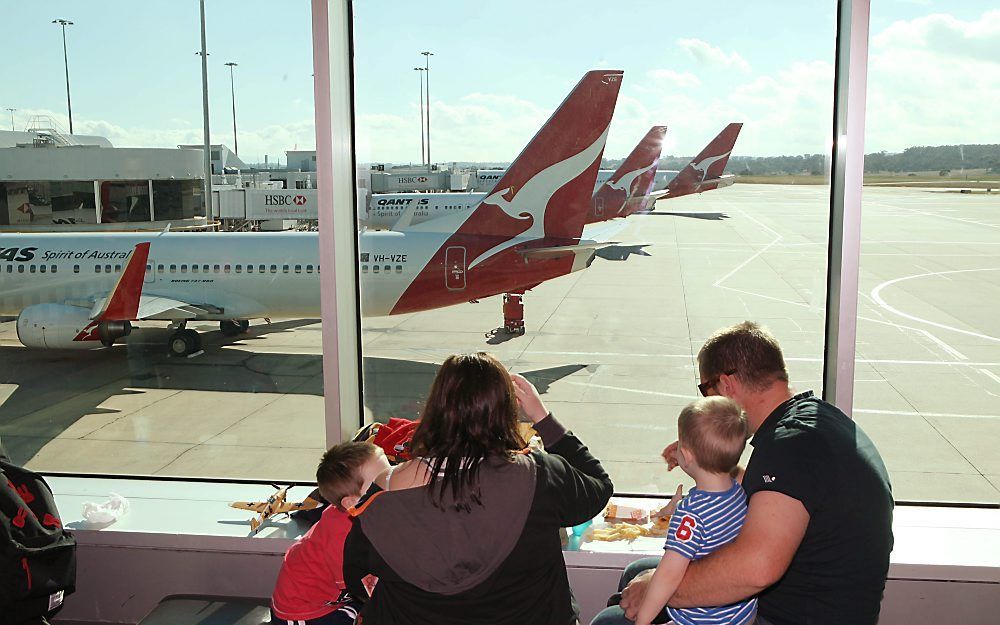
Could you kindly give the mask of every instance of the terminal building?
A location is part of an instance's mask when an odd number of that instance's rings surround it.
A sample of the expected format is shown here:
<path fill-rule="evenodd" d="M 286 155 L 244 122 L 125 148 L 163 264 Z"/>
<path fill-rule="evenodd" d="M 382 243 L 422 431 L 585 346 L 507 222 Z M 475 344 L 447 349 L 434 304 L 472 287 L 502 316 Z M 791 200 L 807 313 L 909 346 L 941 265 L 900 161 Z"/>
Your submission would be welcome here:
<path fill-rule="evenodd" d="M 182 225 L 204 224 L 202 149 L 154 148 L 116 148 L 104 137 L 63 134 L 54 127 L 37 126 L 25 132 L 0 131 L 0 230 L 66 229 L 77 230 L 92 227 L 133 229 L 140 224 L 147 225 L 166 222 Z"/>

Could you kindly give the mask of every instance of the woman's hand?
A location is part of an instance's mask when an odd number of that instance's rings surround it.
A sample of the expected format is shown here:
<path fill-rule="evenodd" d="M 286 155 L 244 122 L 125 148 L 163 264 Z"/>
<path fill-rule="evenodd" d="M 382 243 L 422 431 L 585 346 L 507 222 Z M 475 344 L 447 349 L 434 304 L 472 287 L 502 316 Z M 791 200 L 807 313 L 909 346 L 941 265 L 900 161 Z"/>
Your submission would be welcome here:
<path fill-rule="evenodd" d="M 520 407 L 531 422 L 536 424 L 545 418 L 549 413 L 541 399 L 539 393 L 532 383 L 520 375 L 511 373 L 510 376 L 514 386 L 516 398 Z"/>

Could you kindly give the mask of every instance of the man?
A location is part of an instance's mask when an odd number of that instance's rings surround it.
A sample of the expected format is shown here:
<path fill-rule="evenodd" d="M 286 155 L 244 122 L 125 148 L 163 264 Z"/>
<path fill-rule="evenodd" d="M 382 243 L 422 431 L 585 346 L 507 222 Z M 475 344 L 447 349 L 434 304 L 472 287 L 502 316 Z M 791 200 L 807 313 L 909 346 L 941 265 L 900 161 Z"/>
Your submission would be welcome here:
<path fill-rule="evenodd" d="M 715 332 L 698 353 L 702 395 L 723 395 L 733 400 L 746 412 L 753 449 L 742 483 L 750 503 L 743 529 L 735 540 L 702 559 L 692 562 L 669 605 L 677 608 L 726 605 L 758 595 L 757 623 L 764 625 L 825 624 L 876 625 L 893 542 L 891 526 L 893 501 L 887 473 L 878 451 L 859 426 L 837 408 L 807 392 L 793 395 L 780 346 L 767 330 L 749 321 Z M 592 625 L 608 625 L 634 619 L 653 571 L 635 572 L 646 564 L 641 560 L 626 571 L 620 607 L 603 611 Z M 675 465 L 676 442 L 663 451 L 671 470 Z"/>

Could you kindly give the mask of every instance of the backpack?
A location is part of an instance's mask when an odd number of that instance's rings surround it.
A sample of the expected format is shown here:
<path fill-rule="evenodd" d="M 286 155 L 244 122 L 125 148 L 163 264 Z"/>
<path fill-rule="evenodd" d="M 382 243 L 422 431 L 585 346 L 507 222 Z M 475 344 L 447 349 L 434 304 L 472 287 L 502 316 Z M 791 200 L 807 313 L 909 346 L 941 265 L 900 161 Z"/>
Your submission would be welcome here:
<path fill-rule="evenodd" d="M 45 622 L 41 620 L 61 607 L 65 595 L 75 591 L 76 566 L 75 541 L 71 534 L 63 529 L 51 490 L 39 474 L 11 463 L 0 445 L 0 612 L 5 623 Z"/>

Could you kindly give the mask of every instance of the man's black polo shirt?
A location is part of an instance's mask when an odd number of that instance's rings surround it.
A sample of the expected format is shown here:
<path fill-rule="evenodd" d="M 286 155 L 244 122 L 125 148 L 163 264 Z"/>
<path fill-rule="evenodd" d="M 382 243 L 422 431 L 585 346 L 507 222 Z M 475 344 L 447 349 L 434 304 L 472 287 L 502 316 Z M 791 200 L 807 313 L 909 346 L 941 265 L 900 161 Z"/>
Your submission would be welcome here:
<path fill-rule="evenodd" d="M 876 447 L 858 425 L 834 406 L 805 391 L 778 406 L 759 427 L 750 442 L 754 448 L 742 483 L 749 500 L 758 491 L 776 491 L 800 501 L 810 515 L 805 535 L 784 576 L 759 596 L 758 614 L 777 625 L 806 624 L 876 624 L 893 542 L 891 526 L 893 501 L 887 472 Z"/>

